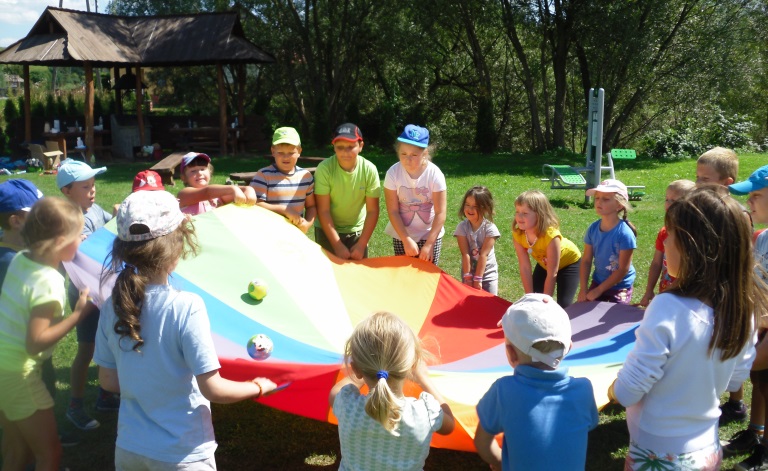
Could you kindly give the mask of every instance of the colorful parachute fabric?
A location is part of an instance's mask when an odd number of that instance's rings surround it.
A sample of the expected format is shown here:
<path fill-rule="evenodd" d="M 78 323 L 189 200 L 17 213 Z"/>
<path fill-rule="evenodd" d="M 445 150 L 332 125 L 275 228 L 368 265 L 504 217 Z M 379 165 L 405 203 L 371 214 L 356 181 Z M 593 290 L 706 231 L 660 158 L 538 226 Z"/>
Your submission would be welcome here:
<path fill-rule="evenodd" d="M 477 423 L 475 405 L 494 380 L 512 372 L 504 353 L 503 331 L 496 324 L 510 303 L 502 299 L 464 285 L 432 264 L 407 257 L 384 257 L 355 262 L 343 261 L 328 254 L 280 216 L 261 208 L 229 205 L 195 217 L 196 234 L 203 250 L 197 257 L 180 262 L 170 281 L 178 288 L 199 294 L 206 302 L 222 375 L 238 381 L 264 375 L 279 384 L 291 382 L 288 388 L 259 402 L 295 414 L 336 423 L 327 401 L 329 390 L 345 374 L 342 362 L 344 344 L 356 323 L 373 312 L 385 310 L 400 315 L 426 343 L 439 362 L 430 368 L 430 375 L 451 406 L 460 426 L 449 436 L 434 436 L 433 446 L 461 450 L 474 450 L 472 440 Z M 634 329 L 643 314 L 639 309 L 606 303 L 581 303 L 569 308 L 574 330 L 572 350 L 564 362 L 572 375 L 591 378 L 599 407 L 607 403 L 605 392 L 634 342 Z M 67 268 L 75 284 L 90 286 L 97 304 L 109 296 L 109 282 L 99 290 L 98 278 L 114 237 L 114 225 L 107 225 L 82 244 L 79 255 Z M 248 355 L 245 344 L 255 334 L 266 334 L 275 344 L 269 359 L 257 362 Z M 268 295 L 260 302 L 247 295 L 248 283 L 257 278 L 268 284 Z M 409 394 L 418 394 L 418 386 L 410 385 Z"/>

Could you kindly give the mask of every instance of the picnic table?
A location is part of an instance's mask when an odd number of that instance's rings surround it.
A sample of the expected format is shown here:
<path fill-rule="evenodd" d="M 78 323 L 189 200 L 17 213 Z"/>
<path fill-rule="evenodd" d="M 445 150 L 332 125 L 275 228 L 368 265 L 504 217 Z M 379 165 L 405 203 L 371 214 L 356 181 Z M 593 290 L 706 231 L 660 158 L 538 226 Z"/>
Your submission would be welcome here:
<path fill-rule="evenodd" d="M 248 185 L 258 172 L 259 171 L 249 171 L 245 172 L 237 172 L 229 174 L 229 179 L 233 181 Z M 327 159 L 324 157 L 300 156 L 298 160 L 301 161 L 306 161 L 314 163 L 319 163 Z M 306 170 L 313 174 L 317 168 L 316 166 L 310 167 L 301 167 Z M 274 161 L 273 155 L 266 155 L 263 157 L 269 158 L 273 163 Z"/>
<path fill-rule="evenodd" d="M 173 186 L 176 184 L 173 179 L 175 174 L 177 174 L 177 167 L 180 165 L 182 158 L 187 152 L 175 152 L 177 153 L 172 153 L 161 160 L 149 169 L 158 173 L 161 177 L 163 184 Z"/>

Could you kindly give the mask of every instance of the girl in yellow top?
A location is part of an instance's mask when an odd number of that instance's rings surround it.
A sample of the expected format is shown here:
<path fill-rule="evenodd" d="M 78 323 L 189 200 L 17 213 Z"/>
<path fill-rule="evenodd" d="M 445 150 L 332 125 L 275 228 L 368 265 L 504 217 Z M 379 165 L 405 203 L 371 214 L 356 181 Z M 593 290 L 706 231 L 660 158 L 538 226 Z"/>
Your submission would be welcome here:
<path fill-rule="evenodd" d="M 572 304 L 579 287 L 579 276 L 581 253 L 574 243 L 562 236 L 559 230 L 559 220 L 546 196 L 538 190 L 530 190 L 519 195 L 515 201 L 515 217 L 512 224 L 513 240 L 520 267 L 520 275 L 525 293 L 543 293 L 554 297 L 555 287 L 557 287 L 557 303 L 564 308 Z M 533 271 L 529 255 L 537 262 Z"/>

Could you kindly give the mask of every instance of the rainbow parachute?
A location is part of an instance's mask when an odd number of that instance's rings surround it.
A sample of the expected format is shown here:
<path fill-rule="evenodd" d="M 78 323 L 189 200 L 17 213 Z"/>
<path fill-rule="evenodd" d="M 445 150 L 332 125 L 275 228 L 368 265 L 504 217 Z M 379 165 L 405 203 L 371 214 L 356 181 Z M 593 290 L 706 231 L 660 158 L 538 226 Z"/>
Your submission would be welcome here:
<path fill-rule="evenodd" d="M 407 257 L 381 257 L 357 262 L 343 261 L 325 252 L 282 217 L 261 208 L 229 205 L 195 217 L 195 227 L 202 250 L 198 257 L 180 262 L 170 281 L 175 287 L 200 294 L 206 303 L 223 376 L 240 381 L 263 375 L 278 383 L 292 383 L 286 389 L 258 402 L 298 415 L 336 423 L 327 401 L 330 389 L 345 373 L 342 365 L 343 345 L 356 323 L 373 312 L 384 310 L 399 314 L 423 340 L 440 362 L 430 368 L 430 376 L 451 406 L 459 425 L 450 436 L 434 436 L 432 446 L 461 450 L 475 450 L 472 441 L 477 423 L 475 405 L 494 380 L 513 372 L 505 357 L 503 335 L 497 324 L 510 302 L 464 285 L 431 264 Z M 634 329 L 642 316 L 640 309 L 607 303 L 580 303 L 568 309 L 572 320 L 574 347 L 563 363 L 573 376 L 586 377 L 592 380 L 598 407 L 607 404 L 606 390 L 634 343 Z M 97 231 L 83 243 L 75 260 L 66 269 L 77 286 L 88 286 L 97 305 L 110 295 L 110 282 L 99 288 L 99 274 L 115 235 L 114 223 Z M 265 362 L 251 359 L 245 347 L 249 339 L 258 333 L 269 335 L 275 346 L 272 354 Z M 247 294 L 248 284 L 255 277 L 268 283 L 268 296 L 257 302 Z M 418 387 L 410 384 L 407 394 L 418 394 Z"/>

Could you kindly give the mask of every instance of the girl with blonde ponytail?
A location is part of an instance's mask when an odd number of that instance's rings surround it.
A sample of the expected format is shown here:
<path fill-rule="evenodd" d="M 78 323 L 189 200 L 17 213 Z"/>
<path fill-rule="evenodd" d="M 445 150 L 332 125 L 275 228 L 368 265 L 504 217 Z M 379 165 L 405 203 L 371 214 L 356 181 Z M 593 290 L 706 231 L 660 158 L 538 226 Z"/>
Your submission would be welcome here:
<path fill-rule="evenodd" d="M 454 427 L 454 419 L 450 409 L 430 380 L 424 360 L 426 354 L 419 340 L 407 324 L 394 314 L 386 312 L 377 312 L 357 325 L 345 346 L 345 360 L 350 376 L 336 384 L 330 394 L 329 401 L 338 420 L 342 456 L 340 470 L 355 469 L 378 470 L 422 470 L 428 454 L 432 433 L 450 434 Z M 404 397 L 403 387 L 406 380 L 412 380 L 424 390 L 418 398 Z M 366 385 L 369 391 L 366 396 L 359 389 Z"/>

